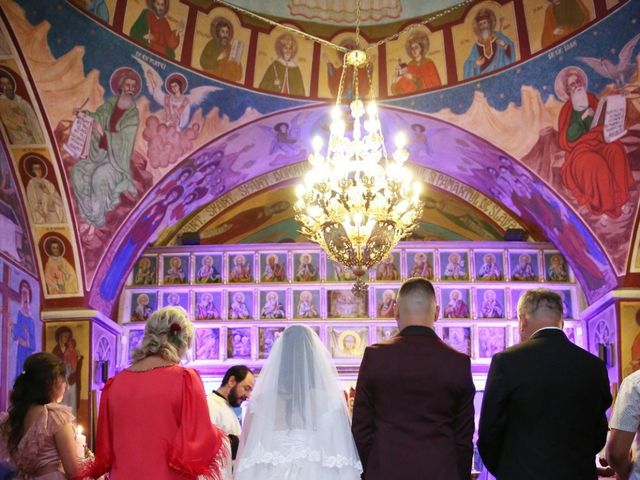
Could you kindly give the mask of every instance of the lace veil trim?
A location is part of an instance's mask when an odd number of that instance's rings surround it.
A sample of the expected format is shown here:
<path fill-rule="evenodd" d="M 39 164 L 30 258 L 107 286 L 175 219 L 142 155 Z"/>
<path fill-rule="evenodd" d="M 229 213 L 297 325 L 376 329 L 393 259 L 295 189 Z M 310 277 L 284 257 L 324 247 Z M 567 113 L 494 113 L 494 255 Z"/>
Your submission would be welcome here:
<path fill-rule="evenodd" d="M 247 470 L 259 464 L 269 464 L 275 466 L 297 462 L 301 460 L 319 464 L 323 467 L 330 468 L 338 468 L 351 467 L 362 471 L 362 465 L 359 459 L 338 454 L 332 455 L 323 450 L 319 450 L 305 447 L 290 449 L 287 452 L 278 450 L 267 451 L 262 444 L 258 444 L 254 453 L 247 457 L 242 458 L 238 466 L 238 471 L 242 471 Z"/>

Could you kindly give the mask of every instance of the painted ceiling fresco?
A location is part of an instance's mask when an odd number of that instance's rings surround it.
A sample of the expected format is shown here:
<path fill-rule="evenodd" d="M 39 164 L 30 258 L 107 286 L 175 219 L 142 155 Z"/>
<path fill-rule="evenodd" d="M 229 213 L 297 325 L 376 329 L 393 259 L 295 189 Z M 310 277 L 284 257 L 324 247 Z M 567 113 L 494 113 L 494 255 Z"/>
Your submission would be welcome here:
<path fill-rule="evenodd" d="M 192 231 L 193 226 L 203 223 L 200 218 L 206 219 L 207 223 L 196 229 L 200 236 L 200 244 L 303 242 L 309 241 L 299 231 L 299 226 L 294 219 L 293 204 L 295 200 L 295 185 L 290 184 L 262 191 L 248 198 L 236 191 L 239 201 L 232 206 L 225 208 L 223 212 L 211 219 L 209 209 L 215 209 L 217 200 L 183 220 L 175 228 L 167 228 L 160 235 L 154 246 L 165 245 L 179 245 L 181 233 Z M 447 241 L 476 240 L 503 240 L 505 228 L 523 228 L 496 204 L 491 205 L 497 210 L 487 208 L 483 211 L 461 198 L 430 185 L 423 197 L 425 208 L 418 227 L 411 236 L 410 240 Z M 506 221 L 496 224 L 488 215 L 489 210 L 495 219 L 503 216 Z"/>
<path fill-rule="evenodd" d="M 150 242 L 198 219 L 197 231 L 234 204 L 231 197 L 256 195 L 304 175 L 311 136 L 328 133 L 328 98 L 332 98 L 332 80 L 342 69 L 340 56 L 327 47 L 248 23 L 231 10 L 217 6 L 209 11 L 174 1 L 164 13 L 142 0 L 92 2 L 106 8 L 88 12 L 67 1 L 0 0 L 4 25 L 0 49 L 0 123 L 24 199 L 38 163 L 51 187 L 52 209 L 44 216 L 29 208 L 29 222 L 46 299 L 72 298 L 109 313 L 132 263 Z M 550 240 L 566 255 L 590 301 L 613 289 L 627 270 L 637 212 L 640 171 L 640 75 L 634 62 L 638 51 L 638 2 L 616 3 L 602 0 L 577 0 L 570 2 L 581 21 L 568 24 L 542 0 L 497 2 L 484 0 L 469 5 L 461 19 L 436 27 L 420 26 L 372 50 L 373 91 L 384 100 L 381 115 L 387 137 L 402 129 L 410 135 L 411 161 L 425 184 L 471 205 L 474 219 L 487 218 L 496 230 L 487 239 L 511 226 L 522 225 L 540 239 Z M 625 131 L 611 139 L 611 125 L 589 126 L 601 97 L 624 107 Z M 59 257 L 60 283 L 46 282 L 46 264 L 50 257 Z M 152 32 L 147 24 L 150 14 L 159 18 L 160 30 Z M 259 240 L 261 233 L 248 231 L 233 237 Z M 602 59 L 618 67 L 607 73 L 597 66 Z M 346 30 L 330 39 L 338 43 L 349 38 Z M 601 118 L 614 116 L 613 107 L 604 107 Z M 489 30 L 488 43 L 478 40 L 484 27 Z M 206 71 L 205 64 L 213 57 L 216 71 Z M 225 30 L 226 43 L 213 35 Z"/>
<path fill-rule="evenodd" d="M 276 0 L 262 1 L 258 3 L 250 0 L 236 0 L 231 3 L 248 10 L 273 17 L 295 21 L 300 20 L 341 25 L 353 23 L 356 17 L 356 0 L 329 1 L 305 0 Z M 430 14 L 455 6 L 461 2 L 457 0 L 431 0 L 427 1 L 415 0 L 360 0 L 361 19 L 364 24 L 378 23 L 385 23 L 410 19 Z M 211 9 L 215 2 L 211 0 L 189 0 L 194 4 L 205 10 Z"/>

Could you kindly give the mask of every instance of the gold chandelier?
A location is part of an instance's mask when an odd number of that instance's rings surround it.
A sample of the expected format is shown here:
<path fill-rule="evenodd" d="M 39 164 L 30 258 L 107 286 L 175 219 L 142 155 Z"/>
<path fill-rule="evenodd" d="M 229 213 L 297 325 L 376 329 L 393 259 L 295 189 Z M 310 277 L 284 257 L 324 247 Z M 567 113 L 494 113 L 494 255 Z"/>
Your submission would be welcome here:
<path fill-rule="evenodd" d="M 363 294 L 367 290 L 362 278 L 370 268 L 386 257 L 399 240 L 411 232 L 422 212 L 423 205 L 420 200 L 421 184 L 413 181 L 412 174 L 405 164 L 409 154 L 405 147 L 406 140 L 401 133 L 396 138 L 397 149 L 390 160 L 387 155 L 377 106 L 372 96 L 366 107 L 359 97 L 358 73 L 360 68 L 365 68 L 368 74 L 369 92 L 373 91 L 366 52 L 357 48 L 346 53 L 335 107 L 332 112 L 329 141 L 326 150 L 326 155 L 322 155 L 323 140 L 316 136 L 312 142 L 314 151 L 309 157 L 310 169 L 296 191 L 298 199 L 294 206 L 296 220 L 300 225 L 302 233 L 321 246 L 331 259 L 350 268 L 358 278 L 353 289 L 354 293 Z M 353 71 L 353 98 L 349 104 L 351 128 L 343 118 L 342 96 L 346 73 L 350 67 Z"/>

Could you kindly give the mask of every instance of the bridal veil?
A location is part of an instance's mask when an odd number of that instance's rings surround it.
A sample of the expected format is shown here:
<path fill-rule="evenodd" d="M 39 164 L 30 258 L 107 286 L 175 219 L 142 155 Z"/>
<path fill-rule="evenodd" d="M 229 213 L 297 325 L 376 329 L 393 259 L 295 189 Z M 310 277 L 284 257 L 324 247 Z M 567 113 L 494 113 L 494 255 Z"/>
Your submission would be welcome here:
<path fill-rule="evenodd" d="M 350 429 L 350 422 L 344 397 L 337 383 L 337 373 L 327 351 L 314 331 L 307 326 L 295 325 L 286 329 L 274 345 L 269 358 L 259 376 L 248 409 L 243 428 L 235 471 L 235 480 L 291 480 L 295 479 L 316 480 L 359 480 L 362 468 Z"/>

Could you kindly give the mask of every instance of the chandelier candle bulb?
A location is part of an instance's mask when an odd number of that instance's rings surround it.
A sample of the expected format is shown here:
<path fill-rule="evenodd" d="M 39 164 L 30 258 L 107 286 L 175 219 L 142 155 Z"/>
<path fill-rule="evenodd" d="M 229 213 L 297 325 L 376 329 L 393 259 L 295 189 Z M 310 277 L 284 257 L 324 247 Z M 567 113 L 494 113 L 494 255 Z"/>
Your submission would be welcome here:
<path fill-rule="evenodd" d="M 320 154 L 320 151 L 324 143 L 322 138 L 318 135 L 317 135 L 313 138 L 312 142 L 312 146 L 315 153 L 318 157 L 322 158 Z"/>

